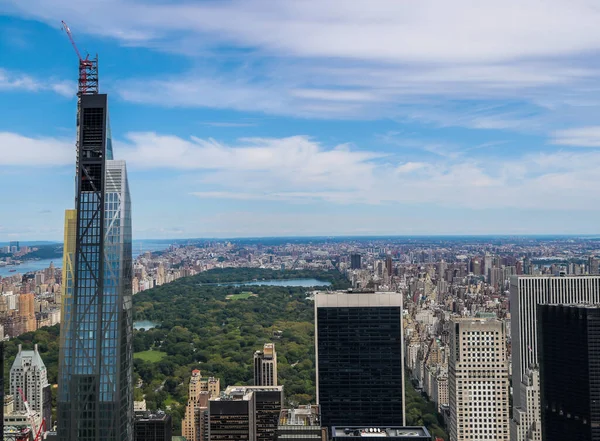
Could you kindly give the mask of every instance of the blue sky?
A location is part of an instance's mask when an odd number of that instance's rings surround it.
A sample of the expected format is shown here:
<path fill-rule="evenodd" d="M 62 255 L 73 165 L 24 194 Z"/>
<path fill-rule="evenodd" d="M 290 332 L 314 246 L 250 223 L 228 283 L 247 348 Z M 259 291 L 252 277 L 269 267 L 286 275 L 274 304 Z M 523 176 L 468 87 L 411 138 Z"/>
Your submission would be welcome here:
<path fill-rule="evenodd" d="M 594 0 L 527 0 L 414 0 L 192 1 L 170 0 L 0 0 L 0 240 L 61 240 L 64 209 L 73 207 L 77 58 L 59 22 L 67 21 L 81 50 L 99 54 L 101 92 L 108 93 L 116 159 L 127 159 L 133 200 L 135 238 L 270 236 L 279 235 L 453 234 L 597 234 L 600 211 L 600 10 Z"/>

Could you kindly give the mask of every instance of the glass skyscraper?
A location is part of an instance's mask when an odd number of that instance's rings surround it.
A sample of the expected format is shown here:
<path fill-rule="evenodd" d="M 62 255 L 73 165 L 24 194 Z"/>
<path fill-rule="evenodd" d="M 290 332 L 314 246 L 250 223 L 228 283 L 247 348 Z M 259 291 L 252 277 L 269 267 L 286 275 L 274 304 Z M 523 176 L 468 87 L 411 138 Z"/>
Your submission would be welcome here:
<path fill-rule="evenodd" d="M 540 384 L 542 432 L 544 441 L 600 441 L 600 305 L 566 305 L 537 305 L 537 322 L 538 354 L 540 366 Z"/>
<path fill-rule="evenodd" d="M 321 426 L 326 427 L 350 427 L 405 426 L 405 418 L 402 307 L 402 294 L 391 292 L 368 292 L 362 293 L 334 292 L 330 293 L 317 293 L 315 297 L 315 330 L 317 393 L 317 402 L 321 407 Z"/>
<path fill-rule="evenodd" d="M 78 123 L 78 150 L 76 182 L 76 210 L 67 210 L 65 218 L 64 275 L 60 351 L 58 407 L 58 438 L 62 441 L 133 441 L 132 324 L 132 285 L 131 208 L 125 161 L 113 160 L 113 155 L 106 94 L 93 94 L 80 96 Z"/>

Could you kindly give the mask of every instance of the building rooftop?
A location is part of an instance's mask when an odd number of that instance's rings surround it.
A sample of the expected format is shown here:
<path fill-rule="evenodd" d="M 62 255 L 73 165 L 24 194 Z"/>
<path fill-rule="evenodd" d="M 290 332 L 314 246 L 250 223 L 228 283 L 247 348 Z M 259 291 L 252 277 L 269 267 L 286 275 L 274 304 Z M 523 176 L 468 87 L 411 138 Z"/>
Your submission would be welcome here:
<path fill-rule="evenodd" d="M 414 427 L 346 427 L 344 428 L 332 427 L 332 433 L 334 437 L 342 438 L 343 437 L 351 438 L 362 437 L 410 437 L 421 438 L 426 437 L 430 440 L 431 436 L 425 427 L 420 427 L 416 426 Z"/>
<path fill-rule="evenodd" d="M 23 350 L 21 343 L 18 346 L 18 353 L 13 363 L 13 368 L 20 367 L 24 365 L 29 365 L 36 367 L 40 370 L 45 370 L 46 367 L 39 353 L 37 344 L 34 345 L 34 350 Z"/>
<path fill-rule="evenodd" d="M 253 392 L 262 392 L 260 391 L 269 392 L 283 392 L 283 386 L 228 386 L 225 391 L 221 392 L 221 395 L 217 398 L 210 400 L 212 401 L 216 400 L 219 401 L 242 400 L 250 400 Z"/>
<path fill-rule="evenodd" d="M 282 410 L 280 414 L 279 425 L 282 426 L 320 426 L 320 422 L 319 409 L 317 405 L 307 405 L 296 408 Z"/>
<path fill-rule="evenodd" d="M 160 411 L 153 412 L 149 411 L 141 412 L 136 412 L 135 419 L 137 421 L 166 421 L 169 416 L 165 412 L 158 410 Z"/>

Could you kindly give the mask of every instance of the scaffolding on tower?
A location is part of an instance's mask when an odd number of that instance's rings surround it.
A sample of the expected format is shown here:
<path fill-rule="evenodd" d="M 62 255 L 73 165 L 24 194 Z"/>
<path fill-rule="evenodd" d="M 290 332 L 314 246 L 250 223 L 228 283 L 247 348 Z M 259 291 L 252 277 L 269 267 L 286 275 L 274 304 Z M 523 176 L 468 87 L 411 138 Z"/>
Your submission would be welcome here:
<path fill-rule="evenodd" d="M 85 60 L 82 56 L 75 42 L 70 29 L 66 23 L 62 21 L 62 26 L 68 37 L 76 53 L 79 60 L 79 62 L 78 96 L 85 95 L 97 94 L 99 90 L 98 77 L 98 56 L 92 59 L 89 58 L 89 54 L 86 54 Z"/>
<path fill-rule="evenodd" d="M 75 182 L 77 183 L 79 178 L 79 148 L 80 126 L 81 95 L 91 95 L 99 93 L 98 62 L 98 56 L 90 60 L 88 53 L 85 58 L 83 58 L 76 44 L 69 27 L 64 21 L 61 21 L 63 30 L 65 31 L 74 49 L 79 60 L 78 93 L 77 91 L 78 100 L 77 104 L 76 155 L 76 163 Z M 77 189 L 76 193 L 75 199 L 77 199 Z M 75 188 L 78 189 L 76 184 Z"/>

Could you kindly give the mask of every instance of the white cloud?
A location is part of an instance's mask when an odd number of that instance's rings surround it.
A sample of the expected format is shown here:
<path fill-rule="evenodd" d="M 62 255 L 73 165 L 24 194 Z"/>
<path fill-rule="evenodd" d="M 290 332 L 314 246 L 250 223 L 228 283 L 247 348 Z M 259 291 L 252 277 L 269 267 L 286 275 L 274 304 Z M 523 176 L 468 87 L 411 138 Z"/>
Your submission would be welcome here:
<path fill-rule="evenodd" d="M 66 0 L 7 0 L 0 11 L 36 19 L 53 25 L 63 19 L 76 24 L 72 28 L 75 33 L 90 33 L 116 39 L 126 45 L 138 45 L 188 56 L 193 60 L 191 70 L 153 78 L 137 78 L 119 83 L 117 89 L 125 100 L 168 106 L 225 108 L 295 116 L 347 118 L 411 117 L 401 106 L 421 103 L 425 109 L 438 99 L 481 100 L 511 99 L 543 104 L 543 113 L 563 102 L 578 107 L 583 101 L 600 103 L 596 87 L 599 69 L 595 54 L 600 42 L 600 11 L 591 0 L 562 1 L 514 0 L 397 1 L 381 0 L 305 0 L 301 2 L 258 0 L 233 0 L 214 2 L 156 2 L 149 0 L 89 0 L 79 3 Z M 492 113 L 477 118 L 468 114 L 451 118 L 449 124 L 481 129 L 519 130 L 531 122 L 531 115 L 523 122 L 518 116 Z M 414 118 L 430 117 L 415 111 Z"/>
<path fill-rule="evenodd" d="M 410 173 L 424 168 L 428 166 L 427 165 L 426 163 L 418 162 L 407 162 L 397 167 L 397 171 L 400 173 Z"/>
<path fill-rule="evenodd" d="M 589 127 L 584 127 L 568 129 L 556 131 L 552 134 L 552 143 L 558 145 L 562 145 L 578 147 L 600 147 L 600 126 L 587 126 Z"/>
<path fill-rule="evenodd" d="M 261 49 L 269 53 L 292 55 L 302 57 L 331 57 L 401 63 L 410 62 L 464 62 L 499 61 L 577 53 L 596 50 L 600 42 L 600 31 L 597 26 L 600 12 L 590 0 L 576 0 L 566 3 L 561 0 L 520 0 L 498 1 L 457 0 L 450 2 L 431 0 L 392 2 L 385 0 L 366 0 L 349 2 L 344 0 L 289 2 L 276 2 L 265 0 L 238 0 L 215 2 L 198 2 L 162 3 L 138 0 L 89 0 L 84 3 L 74 3 L 68 0 L 8 0 L 3 10 L 53 23 L 62 18 L 77 25 L 73 31 L 100 34 L 131 43 L 149 43 L 168 40 L 175 46 L 194 37 L 204 36 L 204 44 L 230 44 Z"/>
<path fill-rule="evenodd" d="M 205 199 L 266 200 L 298 203 L 319 200 L 340 204 L 370 204 L 409 203 L 471 208 L 573 209 L 592 210 L 600 204 L 600 152 L 563 152 L 526 154 L 517 158 L 486 158 L 479 160 L 468 156 L 454 155 L 439 156 L 429 161 L 403 162 L 393 156 L 383 156 L 373 151 L 356 150 L 346 145 L 326 147 L 307 137 L 241 139 L 233 146 L 210 139 L 187 139 L 150 133 L 128 134 L 127 143 L 121 143 L 116 151 L 127 158 L 134 169 L 157 168 L 174 168 L 187 172 L 186 186 L 195 196 Z"/>
<path fill-rule="evenodd" d="M 326 146 L 306 136 L 282 138 L 242 138 L 230 145 L 212 139 L 188 138 L 146 132 L 128 134 L 124 141 L 116 142 L 115 157 L 127 159 L 132 173 L 149 173 L 155 179 L 160 179 L 159 170 L 175 169 L 182 173 L 185 184 L 180 191 L 205 199 L 268 201 L 297 204 L 324 201 L 334 204 L 363 205 L 412 204 L 416 207 L 435 206 L 475 209 L 596 210 L 600 202 L 600 151 L 592 150 L 561 151 L 550 153 L 532 153 L 508 159 L 499 157 L 478 159 L 467 156 L 434 156 L 431 160 L 408 161 L 393 155 L 384 156 L 372 150 L 360 150 L 345 144 Z M 70 140 L 50 138 L 29 138 L 16 133 L 0 133 L 0 165 L 73 165 L 75 148 Z"/>
<path fill-rule="evenodd" d="M 48 137 L 43 137 L 33 138 L 10 132 L 0 132 L 0 166 L 55 166 L 60 165 L 75 164 L 75 146 L 74 141 Z"/>
<path fill-rule="evenodd" d="M 76 85 L 74 82 L 49 79 L 44 81 L 30 76 L 8 71 L 8 70 L 0 68 L 0 91 L 5 90 L 19 90 L 31 92 L 50 91 L 66 97 L 74 97 L 76 94 Z"/>

